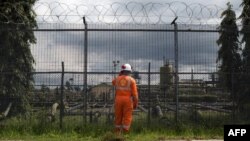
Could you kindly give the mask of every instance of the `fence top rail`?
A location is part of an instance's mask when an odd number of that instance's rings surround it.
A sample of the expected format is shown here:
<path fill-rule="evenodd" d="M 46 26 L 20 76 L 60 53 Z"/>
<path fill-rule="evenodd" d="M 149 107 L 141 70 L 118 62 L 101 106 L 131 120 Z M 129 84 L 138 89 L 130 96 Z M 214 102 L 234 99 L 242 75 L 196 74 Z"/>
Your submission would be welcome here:
<path fill-rule="evenodd" d="M 26 31 L 43 32 L 65 32 L 74 31 L 79 32 L 86 31 L 101 32 L 99 31 L 104 32 L 176 32 L 174 31 L 181 32 L 221 32 L 221 30 L 198 30 L 184 29 L 180 29 L 176 30 L 172 29 L 86 29 L 88 30 L 82 29 L 31 29 L 25 30 L 21 29 L 18 31 Z M 17 29 L 0 29 L 1 30 L 13 31 L 17 31 Z"/>
<path fill-rule="evenodd" d="M 178 72 L 178 74 L 216 74 L 218 73 L 212 72 Z M 61 71 L 49 71 L 45 72 L 32 72 L 32 74 L 50 74 L 57 73 L 61 73 L 63 72 Z M 118 74 L 118 72 L 87 72 L 87 74 Z M 62 73 L 70 74 L 83 74 L 86 72 L 80 72 L 70 71 L 66 71 Z M 170 73 L 154 72 L 150 72 L 150 74 L 174 74 L 175 72 Z M 148 74 L 148 72 L 137 72 L 140 74 Z"/>
<path fill-rule="evenodd" d="M 122 31 L 127 32 L 136 32 L 134 31 L 139 32 L 174 32 L 177 30 L 171 29 L 87 29 L 87 31 L 104 31 L 109 32 L 109 31 L 116 32 Z M 35 29 L 32 31 L 86 31 L 85 29 Z M 220 32 L 220 30 L 198 30 L 184 29 L 180 29 L 176 31 L 179 32 Z"/>

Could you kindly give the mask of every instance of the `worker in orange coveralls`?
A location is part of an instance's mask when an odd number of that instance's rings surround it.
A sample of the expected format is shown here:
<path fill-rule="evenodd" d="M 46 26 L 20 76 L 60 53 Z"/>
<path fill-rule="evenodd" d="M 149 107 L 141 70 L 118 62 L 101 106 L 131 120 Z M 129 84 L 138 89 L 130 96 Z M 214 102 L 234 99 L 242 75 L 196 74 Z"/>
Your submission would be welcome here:
<path fill-rule="evenodd" d="M 130 76 L 132 69 L 130 64 L 125 64 L 121 66 L 121 71 L 118 77 L 117 77 L 112 81 L 113 87 L 114 85 L 116 90 L 115 97 L 115 106 L 114 104 L 115 110 L 115 132 L 118 133 L 128 133 L 131 125 L 132 119 L 132 115 L 133 109 L 135 109 L 137 107 L 138 103 L 138 96 L 137 87 L 135 79 Z"/>

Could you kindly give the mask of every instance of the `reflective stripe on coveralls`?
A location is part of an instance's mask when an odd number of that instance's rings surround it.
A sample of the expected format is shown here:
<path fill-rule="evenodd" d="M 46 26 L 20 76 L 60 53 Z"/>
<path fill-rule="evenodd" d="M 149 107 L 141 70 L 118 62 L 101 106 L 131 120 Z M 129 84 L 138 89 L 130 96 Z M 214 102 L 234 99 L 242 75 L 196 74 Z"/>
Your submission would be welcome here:
<path fill-rule="evenodd" d="M 125 126 L 127 125 L 123 125 L 122 128 L 126 130 L 129 130 L 130 126 L 131 125 Z"/>
<path fill-rule="evenodd" d="M 115 125 L 115 128 L 122 130 L 121 129 L 129 130 L 130 126 L 131 125 L 125 126 L 127 125 Z"/>

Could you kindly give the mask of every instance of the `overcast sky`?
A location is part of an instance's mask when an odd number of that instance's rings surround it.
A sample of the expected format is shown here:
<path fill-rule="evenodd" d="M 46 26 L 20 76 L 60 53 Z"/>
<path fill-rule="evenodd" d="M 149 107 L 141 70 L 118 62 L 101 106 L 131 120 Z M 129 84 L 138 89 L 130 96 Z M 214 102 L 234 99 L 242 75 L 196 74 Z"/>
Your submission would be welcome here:
<path fill-rule="evenodd" d="M 88 72 L 111 72 L 115 70 L 111 61 L 120 60 L 119 67 L 123 63 L 130 63 L 134 69 L 140 72 L 147 72 L 149 61 L 151 64 L 151 71 L 158 72 L 163 63 L 163 57 L 174 64 L 174 32 L 88 32 Z M 35 67 L 37 71 L 61 71 L 61 62 L 65 61 L 65 70 L 70 71 L 83 72 L 84 60 L 83 50 L 84 46 L 84 32 L 72 32 L 35 32 L 37 39 L 37 44 L 31 49 L 36 61 Z M 216 44 L 219 34 L 215 32 L 210 33 L 202 32 L 178 32 L 179 58 L 179 72 L 186 72 L 206 72 L 210 73 L 216 71 L 216 64 L 218 45 Z M 79 9 L 84 9 L 84 6 L 91 7 L 94 5 L 110 5 L 116 2 L 125 3 L 125 6 L 132 2 L 140 3 L 131 9 L 136 12 L 136 8 L 140 10 L 140 5 L 144 5 L 148 3 L 159 3 L 165 6 L 172 2 L 176 3 L 170 7 L 179 14 L 184 10 L 183 6 L 186 4 L 190 6 L 195 17 L 199 17 L 199 10 L 195 9 L 197 5 L 201 4 L 200 9 L 204 6 L 209 7 L 217 4 L 216 8 L 225 8 L 228 1 L 230 1 L 234 8 L 239 10 L 240 0 L 178 0 L 180 2 L 185 2 L 185 4 L 170 0 L 132 0 L 134 1 L 123 0 L 119 1 L 115 0 L 59 0 L 58 3 L 64 3 L 68 6 L 74 5 L 78 5 Z M 36 9 L 40 22 L 48 22 L 45 24 L 39 24 L 39 28 L 47 29 L 64 28 L 70 29 L 81 28 L 85 27 L 78 22 L 74 23 L 77 20 L 74 9 L 72 13 L 64 13 L 65 10 L 62 5 L 56 8 L 51 4 L 49 8 L 40 4 Z M 139 22 L 135 24 L 130 20 L 130 25 L 107 25 L 103 24 L 99 25 L 94 24 L 88 28 L 123 28 L 128 29 L 132 28 L 151 29 L 173 29 L 173 26 L 169 25 L 174 16 L 166 20 L 161 17 L 163 21 L 168 21 L 159 25 L 137 25 L 144 19 L 140 19 L 140 14 L 137 13 L 135 21 Z M 111 81 L 113 75 L 89 75 L 88 81 L 94 83 Z M 217 25 L 202 25 L 194 26 L 180 25 L 180 28 L 212 29 L 213 30 L 217 28 Z M 59 83 L 60 77 L 52 77 L 48 75 L 46 77 L 42 76 L 36 78 L 43 83 L 49 79 L 50 83 Z M 108 22 L 112 22 L 113 18 L 99 15 L 98 19 Z M 186 21 L 193 21 L 181 15 L 178 21 L 181 25 Z M 72 76 L 66 75 L 66 79 L 73 77 L 79 81 L 83 81 L 83 76 L 76 75 Z M 204 79 L 208 79 L 209 75 L 196 75 L 195 78 Z M 56 21 L 56 16 L 52 18 L 48 14 L 53 14 L 62 16 L 61 19 Z M 152 76 L 152 82 L 159 83 L 159 77 Z M 218 16 L 210 17 L 208 16 L 209 20 L 214 21 L 219 20 Z M 39 0 L 40 3 L 54 3 L 50 0 Z M 150 12 L 163 10 L 164 6 L 158 9 L 156 8 Z M 182 79 L 189 79 L 190 75 L 183 76 Z M 118 20 L 123 21 L 124 17 L 120 16 Z M 64 22 L 59 24 L 50 24 L 61 21 Z M 143 80 L 147 81 L 147 76 L 144 75 Z M 168 15 L 170 11 L 165 11 L 164 14 Z M 149 14 L 152 21 L 155 17 Z M 87 13 L 94 17 L 96 15 L 92 13 Z M 117 8 L 118 15 L 125 11 L 120 12 Z M 47 14 L 41 18 L 39 15 Z M 120 71 L 118 66 L 115 71 Z M 103 15 L 108 14 L 104 12 Z M 66 17 L 62 15 L 67 14 Z M 208 19 L 203 20 L 207 21 Z"/>
<path fill-rule="evenodd" d="M 179 18 L 178 23 L 193 23 L 198 21 L 198 23 L 204 21 L 210 23 L 208 24 L 214 23 L 218 24 L 218 20 L 222 11 L 226 8 L 226 3 L 229 2 L 233 5 L 233 9 L 236 11 L 237 17 L 240 13 L 239 8 L 241 0 L 156 0 L 152 1 L 148 0 L 86 0 L 60 0 L 56 1 L 46 0 L 39 0 L 35 7 L 38 17 L 38 21 L 58 22 L 62 21 L 68 23 L 82 23 L 82 17 L 86 16 L 88 21 L 95 23 L 99 21 L 110 23 L 132 22 L 130 21 L 139 23 L 143 22 L 156 23 L 170 23 L 172 19 L 178 16 Z M 116 15 L 115 17 L 112 15 Z"/>

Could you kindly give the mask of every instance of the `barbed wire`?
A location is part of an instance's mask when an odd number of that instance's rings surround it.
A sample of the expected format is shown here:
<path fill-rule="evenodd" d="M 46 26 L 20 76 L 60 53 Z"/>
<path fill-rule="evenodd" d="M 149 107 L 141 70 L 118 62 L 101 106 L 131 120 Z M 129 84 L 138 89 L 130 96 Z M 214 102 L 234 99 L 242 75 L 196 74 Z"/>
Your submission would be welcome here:
<path fill-rule="evenodd" d="M 133 2 L 127 3 L 121 3 L 117 2 L 109 5 L 100 5 L 68 4 L 56 2 L 49 3 L 43 2 L 37 2 L 33 8 L 37 15 L 36 19 L 38 23 L 82 23 L 82 19 L 84 16 L 89 23 L 111 23 L 126 24 L 130 23 L 141 24 L 170 24 L 173 19 L 178 16 L 178 23 L 183 24 L 219 24 L 221 20 L 220 15 L 226 9 L 215 5 L 205 5 L 198 3 L 188 4 L 183 2 L 175 1 L 176 2 L 164 3 L 147 3 L 145 4 Z M 11 12 L 16 12 L 18 16 L 22 17 L 22 15 L 18 15 L 19 13 L 18 6 L 21 4 L 28 4 L 23 2 L 21 3 L 4 3 L 0 4 L 1 8 L 8 6 L 13 10 L 15 10 Z M 0 13 L 0 23 L 11 23 L 22 24 L 25 23 L 21 21 L 17 22 L 9 18 L 8 14 Z M 234 9 L 237 15 L 239 15 L 241 11 L 240 7 L 239 9 Z M 239 25 L 241 23 L 238 21 Z"/>

